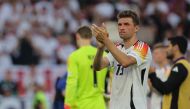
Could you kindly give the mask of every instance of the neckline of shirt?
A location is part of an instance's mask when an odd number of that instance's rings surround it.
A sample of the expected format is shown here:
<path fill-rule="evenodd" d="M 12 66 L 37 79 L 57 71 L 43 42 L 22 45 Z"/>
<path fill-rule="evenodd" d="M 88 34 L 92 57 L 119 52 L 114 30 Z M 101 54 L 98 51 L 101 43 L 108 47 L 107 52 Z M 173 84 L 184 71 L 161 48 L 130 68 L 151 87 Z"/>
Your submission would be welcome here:
<path fill-rule="evenodd" d="M 135 46 L 138 42 L 140 42 L 138 39 L 133 45 L 128 48 L 125 48 L 124 45 L 125 44 L 121 44 L 122 48 L 121 46 L 121 49 L 128 50 Z"/>

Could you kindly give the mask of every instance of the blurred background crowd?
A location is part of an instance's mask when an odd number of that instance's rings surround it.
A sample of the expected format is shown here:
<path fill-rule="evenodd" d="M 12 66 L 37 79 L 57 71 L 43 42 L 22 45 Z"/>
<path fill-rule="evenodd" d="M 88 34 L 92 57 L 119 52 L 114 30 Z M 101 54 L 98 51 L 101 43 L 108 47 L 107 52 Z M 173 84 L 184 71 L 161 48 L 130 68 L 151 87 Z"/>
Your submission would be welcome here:
<path fill-rule="evenodd" d="M 100 26 L 102 22 L 106 22 L 108 28 L 115 27 L 117 21 L 116 16 L 119 11 L 129 9 L 136 11 L 139 15 L 141 19 L 141 28 L 138 34 L 138 37 L 152 46 L 159 42 L 166 43 L 167 38 L 177 35 L 184 35 L 190 41 L 190 0 L 115 0 L 0 0 L 0 76 L 0 109 L 8 109 L 5 107 L 12 103 L 13 108 L 8 108 L 11 109 L 32 109 L 33 102 L 37 98 L 44 99 L 44 102 L 48 101 L 47 104 L 47 109 L 51 109 L 55 93 L 54 86 L 57 77 L 65 74 L 66 70 L 65 67 L 69 54 L 76 49 L 75 36 L 75 32 L 81 25 L 90 25 L 94 23 Z M 111 37 L 117 36 L 117 28 L 116 30 L 110 32 Z M 188 46 L 187 58 L 190 60 L 190 42 Z M 40 91 L 41 93 L 35 93 Z"/>

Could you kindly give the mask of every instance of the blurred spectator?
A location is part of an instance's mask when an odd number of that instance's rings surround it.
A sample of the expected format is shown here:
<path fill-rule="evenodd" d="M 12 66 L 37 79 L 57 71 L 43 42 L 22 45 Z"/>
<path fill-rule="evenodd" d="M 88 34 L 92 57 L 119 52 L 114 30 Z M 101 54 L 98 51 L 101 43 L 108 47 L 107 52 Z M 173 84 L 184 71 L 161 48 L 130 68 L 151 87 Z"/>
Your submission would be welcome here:
<path fill-rule="evenodd" d="M 66 84 L 67 72 L 64 76 L 60 77 L 57 78 L 55 85 L 55 89 L 56 93 L 55 91 L 55 96 L 53 104 L 53 109 L 64 109 L 64 103 L 65 95 L 65 91 L 64 93 Z"/>
<path fill-rule="evenodd" d="M 13 96 L 8 96 L 6 97 L 1 97 L 0 100 L 0 109 L 22 109 L 21 104 L 20 98 L 19 100 L 17 97 Z"/>
<path fill-rule="evenodd" d="M 4 75 L 4 81 L 3 79 L 0 83 L 0 94 L 3 96 L 9 96 L 16 95 L 18 90 L 17 89 L 17 83 L 13 80 L 11 71 L 9 70 L 8 70 L 4 73 L 5 77 Z"/>
<path fill-rule="evenodd" d="M 114 6 L 113 8 L 112 4 L 109 3 L 108 0 L 101 0 L 103 1 L 95 6 L 96 17 L 100 16 L 107 19 L 113 18 L 112 17 L 114 13 Z"/>
<path fill-rule="evenodd" d="M 1 1 L 0 6 L 0 31 L 12 36 L 8 38 L 10 42 L 12 42 L 7 52 L 7 48 L 2 51 L 0 48 L 0 57 L 1 63 L 6 63 L 6 65 L 11 65 L 10 56 L 12 53 L 12 51 L 17 44 L 18 38 L 25 35 L 25 31 L 29 31 L 31 35 L 31 39 L 34 46 L 31 48 L 35 48 L 34 53 L 38 55 L 35 60 L 25 60 L 26 61 L 36 61 L 34 62 L 22 62 L 22 64 L 37 63 L 42 64 L 56 64 L 55 54 L 59 54 L 59 50 L 55 51 L 57 47 L 59 38 L 55 38 L 60 34 L 66 34 L 70 37 L 74 33 L 79 26 L 86 25 L 93 22 L 93 23 L 100 24 L 106 21 L 113 21 L 115 20 L 114 16 L 116 13 L 125 9 L 131 9 L 137 11 L 143 19 L 142 26 L 142 33 L 146 33 L 149 35 L 138 36 L 142 39 L 152 39 L 148 43 L 152 45 L 155 44 L 151 42 L 161 42 L 166 39 L 165 35 L 167 30 L 171 30 L 173 36 L 177 34 L 183 34 L 189 37 L 189 33 L 188 29 L 190 26 L 190 17 L 189 0 L 184 0 L 178 4 L 177 0 L 153 0 L 149 1 L 145 0 L 141 1 L 137 0 L 120 0 L 116 1 L 110 0 L 96 0 L 92 1 L 84 0 L 30 0 L 18 1 L 11 0 L 7 1 Z M 18 54 L 20 49 L 15 50 Z M 5 42 L 3 38 L 2 44 Z M 6 39 L 7 36 L 2 36 Z M 145 36 L 152 36 L 148 38 Z M 18 55 L 16 53 L 15 59 Z M 15 63 L 15 60 L 12 62 Z M 20 60 L 24 61 L 24 59 Z M 0 46 L 1 49 L 1 43 Z"/>
<path fill-rule="evenodd" d="M 24 36 L 19 40 L 19 45 L 18 43 L 17 50 L 19 51 L 15 51 L 15 52 L 12 56 L 13 63 L 16 64 L 23 65 L 38 64 L 39 60 L 39 56 L 34 47 L 34 44 L 33 44 L 31 39 L 32 37 L 30 32 L 26 32 Z"/>
<path fill-rule="evenodd" d="M 51 70 L 48 68 L 44 70 L 46 71 L 43 72 L 43 74 L 45 78 L 44 89 L 45 87 L 45 92 L 50 93 L 51 93 L 53 88 L 52 79 L 52 75 L 53 75 Z"/>
<path fill-rule="evenodd" d="M 33 101 L 33 109 L 47 109 L 47 99 L 44 91 L 43 90 L 42 86 L 39 84 L 35 83 L 34 86 L 34 91 L 35 93 Z"/>
<path fill-rule="evenodd" d="M 24 72 L 21 70 L 19 70 L 18 73 L 18 82 L 17 80 L 18 86 L 18 93 L 20 97 L 24 97 L 25 95 L 26 87 L 25 89 L 24 82 L 25 72 Z"/>
<path fill-rule="evenodd" d="M 71 43 L 71 37 L 66 35 L 65 36 L 61 35 L 59 37 L 58 35 L 58 40 L 59 42 L 56 53 L 57 53 L 57 59 L 58 57 L 57 62 L 57 63 L 62 64 L 66 64 L 66 62 L 68 58 L 68 57 L 75 49 L 75 48 Z"/>
<path fill-rule="evenodd" d="M 170 71 L 170 67 L 169 62 L 167 58 L 166 45 L 165 47 L 162 43 L 158 43 L 154 45 L 153 50 L 153 59 L 156 69 L 156 76 L 162 80 L 162 81 L 166 81 Z M 150 84 L 151 97 L 150 100 L 150 109 L 161 109 L 162 100 L 162 96 L 155 88 L 154 90 Z"/>
<path fill-rule="evenodd" d="M 0 64 L 1 66 L 5 66 L 10 67 L 12 64 L 12 62 L 10 54 L 14 51 L 15 47 L 16 46 L 18 42 L 16 41 L 18 40 L 15 36 L 15 34 L 7 31 L 3 32 L 0 36 Z"/>
<path fill-rule="evenodd" d="M 29 69 L 29 72 L 27 73 L 29 73 L 27 77 L 26 76 L 24 82 L 25 80 L 25 87 L 27 88 L 28 96 L 28 97 L 32 97 L 33 95 L 34 85 L 35 83 L 39 85 L 44 86 L 45 83 L 45 79 L 42 74 L 43 73 L 39 72 L 39 70 L 35 65 L 31 65 Z M 42 88 L 44 89 L 45 87 Z"/>
<path fill-rule="evenodd" d="M 52 36 L 52 33 L 50 28 L 44 28 L 46 27 L 42 28 L 41 35 L 34 37 L 33 36 L 32 43 L 33 43 L 35 48 L 37 49 L 40 56 L 40 64 L 46 64 L 44 65 L 50 64 L 48 65 L 55 64 L 55 52 L 57 45 L 58 44 L 56 39 Z"/>
<path fill-rule="evenodd" d="M 148 16 L 152 15 L 156 12 L 160 12 L 166 14 L 169 12 L 169 8 L 167 3 L 163 0 L 151 0 L 148 4 L 146 8 L 145 12 Z"/>
<path fill-rule="evenodd" d="M 22 109 L 21 106 L 21 102 L 19 98 L 17 96 L 18 90 L 17 83 L 13 80 L 12 76 L 12 72 L 10 70 L 6 70 L 6 72 L 4 74 L 4 80 L 1 81 L 0 84 L 0 109 Z"/>

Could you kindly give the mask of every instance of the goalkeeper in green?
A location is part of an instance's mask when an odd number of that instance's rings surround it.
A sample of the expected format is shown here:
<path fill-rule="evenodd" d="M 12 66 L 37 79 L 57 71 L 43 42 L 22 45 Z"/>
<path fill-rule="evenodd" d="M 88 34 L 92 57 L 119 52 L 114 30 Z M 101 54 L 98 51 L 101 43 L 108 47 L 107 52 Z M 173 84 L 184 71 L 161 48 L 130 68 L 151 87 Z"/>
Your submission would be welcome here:
<path fill-rule="evenodd" d="M 67 63 L 67 67 L 68 75 L 66 83 L 65 106 L 70 109 L 106 109 L 106 107 L 104 99 L 104 93 L 105 81 L 107 70 L 107 68 L 97 72 L 94 72 L 92 67 L 94 58 L 96 54 L 97 50 L 96 48 L 91 45 L 92 33 L 91 29 L 87 26 L 83 26 L 78 29 L 76 33 L 76 38 L 77 44 L 79 48 L 70 55 Z"/>

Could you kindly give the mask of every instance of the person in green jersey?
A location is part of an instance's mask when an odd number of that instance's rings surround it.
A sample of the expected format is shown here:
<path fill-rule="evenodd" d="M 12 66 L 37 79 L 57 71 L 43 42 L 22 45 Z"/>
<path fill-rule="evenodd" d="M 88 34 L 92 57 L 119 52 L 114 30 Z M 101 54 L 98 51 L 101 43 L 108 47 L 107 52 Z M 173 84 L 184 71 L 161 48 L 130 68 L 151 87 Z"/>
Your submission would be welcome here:
<path fill-rule="evenodd" d="M 95 55 L 97 51 L 97 48 L 93 47 L 91 44 L 92 33 L 91 29 L 87 26 L 83 26 L 78 29 L 76 33 L 76 37 L 77 45 L 80 47 L 70 55 L 67 63 L 67 67 L 68 75 L 66 83 L 65 105 L 67 108 L 72 109 L 106 109 L 106 107 L 104 99 L 104 93 L 105 79 L 107 71 L 107 68 L 97 72 L 94 71 L 92 66 Z"/>
<path fill-rule="evenodd" d="M 47 99 L 44 91 L 43 90 L 42 86 L 40 84 L 36 83 L 34 85 L 34 91 L 35 93 L 33 101 L 33 109 L 47 109 Z"/>

